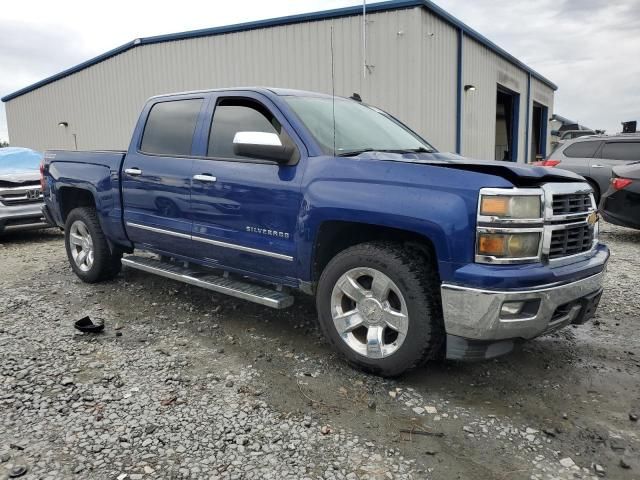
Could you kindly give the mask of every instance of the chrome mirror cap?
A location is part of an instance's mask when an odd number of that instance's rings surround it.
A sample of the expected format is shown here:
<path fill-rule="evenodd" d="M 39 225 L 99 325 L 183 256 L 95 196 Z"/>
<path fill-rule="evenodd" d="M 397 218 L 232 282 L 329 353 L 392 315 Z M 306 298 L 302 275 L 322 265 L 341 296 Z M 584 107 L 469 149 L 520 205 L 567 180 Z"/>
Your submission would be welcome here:
<path fill-rule="evenodd" d="M 278 135 L 274 133 L 249 131 L 242 131 L 236 133 L 233 140 L 233 144 L 256 145 L 270 146 L 279 147 L 283 145 Z"/>

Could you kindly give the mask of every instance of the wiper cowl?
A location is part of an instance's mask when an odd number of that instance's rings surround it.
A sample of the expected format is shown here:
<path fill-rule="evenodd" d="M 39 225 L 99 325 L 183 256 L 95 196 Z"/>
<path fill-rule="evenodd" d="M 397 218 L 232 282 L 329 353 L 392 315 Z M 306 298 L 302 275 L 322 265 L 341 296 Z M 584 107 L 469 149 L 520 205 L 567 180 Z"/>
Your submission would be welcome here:
<path fill-rule="evenodd" d="M 423 147 L 412 149 L 375 149 L 371 148 L 355 150 L 337 153 L 335 154 L 340 157 L 357 156 L 363 153 L 371 152 L 394 153 L 398 154 L 415 153 L 434 153 L 434 150 L 427 149 Z"/>

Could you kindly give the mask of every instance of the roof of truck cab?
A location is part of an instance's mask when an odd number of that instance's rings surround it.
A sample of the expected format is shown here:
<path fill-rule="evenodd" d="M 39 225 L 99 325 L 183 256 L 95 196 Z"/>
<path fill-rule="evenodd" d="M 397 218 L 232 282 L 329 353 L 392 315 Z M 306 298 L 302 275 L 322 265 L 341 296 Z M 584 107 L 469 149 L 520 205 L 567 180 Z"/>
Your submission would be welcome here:
<path fill-rule="evenodd" d="M 136 39 L 77 65 L 5 96 L 1 100 L 6 102 L 92 66 L 139 46 L 204 37 L 286 25 L 358 15 L 362 14 L 363 5 L 356 5 L 347 7 L 236 24 Z M 551 88 L 556 91 L 558 86 L 537 72 L 481 34 L 456 18 L 430 0 L 391 0 L 366 5 L 366 13 L 372 13 L 412 8 L 421 7 L 426 9 L 436 16 L 484 46 L 512 64 L 520 68 Z"/>
<path fill-rule="evenodd" d="M 208 89 L 188 91 L 176 92 L 152 96 L 149 100 L 174 97 L 174 96 L 191 95 L 226 92 L 241 92 L 245 91 L 260 93 L 268 95 L 287 96 L 313 97 L 332 98 L 332 96 L 328 94 L 318 92 L 295 89 L 289 89 L 273 87 L 258 86 L 250 87 L 244 86 L 242 87 L 229 87 L 213 89 Z M 345 98 L 340 96 L 336 96 L 336 98 Z"/>

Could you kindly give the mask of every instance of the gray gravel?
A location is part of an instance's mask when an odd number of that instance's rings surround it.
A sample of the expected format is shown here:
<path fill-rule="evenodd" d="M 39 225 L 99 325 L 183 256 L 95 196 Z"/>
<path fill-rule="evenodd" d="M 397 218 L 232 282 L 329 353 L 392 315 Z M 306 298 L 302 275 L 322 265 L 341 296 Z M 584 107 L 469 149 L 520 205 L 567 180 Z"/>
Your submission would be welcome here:
<path fill-rule="evenodd" d="M 531 342 L 521 352 L 484 364 L 435 363 L 393 382 L 366 375 L 349 368 L 326 346 L 315 325 L 313 305 L 302 297 L 290 312 L 276 312 L 135 272 L 126 272 L 113 282 L 93 286 L 80 283 L 69 270 L 58 233 L 29 233 L 0 240 L 0 480 L 21 465 L 29 470 L 22 478 L 55 479 L 245 478 L 302 479 L 502 478 L 561 479 L 586 478 L 639 478 L 640 425 L 631 419 L 640 412 L 640 341 L 638 336 L 640 299 L 640 233 L 605 224 L 603 236 L 613 250 L 606 291 L 595 323 Z M 81 334 L 73 329 L 72 321 L 86 315 L 106 323 L 104 334 Z"/>
<path fill-rule="evenodd" d="M 322 434 L 320 423 L 314 418 L 277 411 L 262 400 L 255 369 L 214 358 L 215 354 L 190 342 L 189 353 L 183 353 L 182 343 L 167 332 L 151 334 L 146 327 L 131 326 L 130 330 L 141 337 L 153 335 L 165 348 L 152 348 L 142 341 L 136 344 L 118 341 L 117 337 L 95 340 L 89 336 L 74 333 L 64 321 L 69 315 L 64 302 L 46 302 L 34 291 L 47 287 L 45 283 L 11 289 L 5 296 L 0 312 L 3 322 L 0 340 L 1 358 L 0 377 L 3 392 L 0 396 L 3 428 L 1 439 L 9 459 L 1 468 L 9 470 L 15 465 L 27 464 L 35 477 L 55 479 L 79 474 L 83 478 L 114 478 L 127 473 L 129 478 L 318 478 L 377 478 L 379 472 L 390 478 L 406 478 L 412 462 L 395 456 L 393 450 L 364 445 L 360 438 L 341 429 Z M 89 308 L 84 312 L 109 319 L 113 313 L 106 309 Z M 216 360 L 210 365 L 199 365 L 193 359 L 210 356 Z M 64 297 L 77 292 L 77 285 L 64 287 Z"/>

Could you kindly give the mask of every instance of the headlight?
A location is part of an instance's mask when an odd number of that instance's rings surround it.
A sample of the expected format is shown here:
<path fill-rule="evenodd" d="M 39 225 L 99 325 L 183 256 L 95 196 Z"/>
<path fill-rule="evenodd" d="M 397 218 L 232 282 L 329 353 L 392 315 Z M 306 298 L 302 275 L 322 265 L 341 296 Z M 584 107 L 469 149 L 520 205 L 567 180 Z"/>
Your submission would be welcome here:
<path fill-rule="evenodd" d="M 480 215 L 488 217 L 496 217 L 508 219 L 538 219 L 542 217 L 542 209 L 541 196 L 537 195 L 481 195 L 480 200 Z"/>
<path fill-rule="evenodd" d="M 475 260 L 480 263 L 501 264 L 507 264 L 536 262 L 541 261 L 542 239 L 544 228 L 544 218 L 543 203 L 544 193 L 541 188 L 517 188 L 513 189 L 499 188 L 487 188 L 481 189 L 478 200 L 478 210 Z"/>
<path fill-rule="evenodd" d="M 499 259 L 525 259 L 538 258 L 539 251 L 541 232 L 512 233 L 488 233 L 478 232 L 477 255 L 481 256 L 492 257 Z"/>

